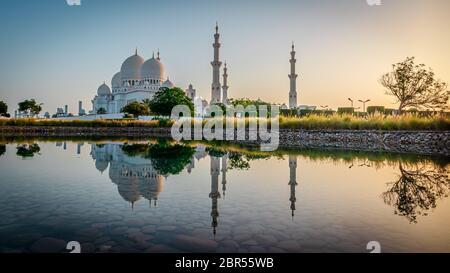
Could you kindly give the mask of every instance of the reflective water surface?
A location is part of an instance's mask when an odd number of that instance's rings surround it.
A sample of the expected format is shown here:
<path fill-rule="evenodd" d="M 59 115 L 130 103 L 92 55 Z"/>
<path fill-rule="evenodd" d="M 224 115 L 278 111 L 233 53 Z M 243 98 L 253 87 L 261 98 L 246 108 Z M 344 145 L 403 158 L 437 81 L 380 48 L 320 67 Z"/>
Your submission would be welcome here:
<path fill-rule="evenodd" d="M 68 241 L 79 241 L 84 252 L 368 252 L 366 246 L 369 241 L 379 241 L 384 252 L 450 252 L 450 190 L 448 158 L 435 159 L 422 157 L 337 151 L 281 151 L 271 154 L 229 146 L 197 144 L 177 144 L 164 141 L 67 141 L 55 142 L 29 141 L 0 144 L 0 252 L 68 252 L 65 248 Z"/>

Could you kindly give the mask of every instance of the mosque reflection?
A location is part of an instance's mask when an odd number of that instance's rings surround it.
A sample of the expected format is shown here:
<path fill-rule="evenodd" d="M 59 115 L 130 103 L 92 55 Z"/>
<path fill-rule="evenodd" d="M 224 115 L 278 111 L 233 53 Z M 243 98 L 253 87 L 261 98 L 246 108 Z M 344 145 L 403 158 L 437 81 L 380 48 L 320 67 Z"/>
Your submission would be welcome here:
<path fill-rule="evenodd" d="M 181 144 L 159 143 L 147 143 L 129 144 L 111 142 L 102 144 L 91 143 L 91 155 L 95 162 L 96 169 L 102 173 L 108 170 L 111 181 L 115 184 L 121 197 L 130 204 L 133 210 L 135 202 L 144 199 L 148 201 L 150 207 L 156 207 L 167 177 L 171 175 L 179 175 L 184 169 L 189 174 L 196 168 L 196 162 L 208 158 L 210 162 L 210 180 L 211 218 L 214 235 L 218 227 L 219 211 L 219 200 L 225 197 L 227 186 L 227 172 L 231 170 L 249 170 L 251 161 L 274 156 L 269 154 L 237 152 L 232 150 L 220 149 L 203 145 L 189 146 Z M 393 160 L 389 157 L 370 159 L 366 156 L 339 156 L 335 154 L 323 154 L 321 151 L 318 155 L 288 153 L 286 171 L 289 171 L 289 180 L 287 184 L 291 190 L 286 208 L 290 207 L 290 217 L 294 220 L 297 199 L 296 194 L 298 185 L 297 172 L 299 156 L 324 160 L 326 155 L 329 160 L 345 163 L 351 163 L 350 169 L 370 167 L 375 169 L 386 165 L 399 167 L 398 180 L 388 184 L 388 190 L 381 195 L 383 201 L 394 208 L 394 213 L 404 217 L 412 223 L 416 223 L 418 216 L 426 216 L 429 210 L 435 208 L 439 199 L 447 197 L 450 189 L 449 171 L 447 161 L 443 163 L 402 158 Z M 79 155 L 84 143 L 78 143 L 76 150 Z M 67 143 L 63 142 L 55 144 L 67 150 Z M 286 158 L 284 153 L 281 158 Z"/>

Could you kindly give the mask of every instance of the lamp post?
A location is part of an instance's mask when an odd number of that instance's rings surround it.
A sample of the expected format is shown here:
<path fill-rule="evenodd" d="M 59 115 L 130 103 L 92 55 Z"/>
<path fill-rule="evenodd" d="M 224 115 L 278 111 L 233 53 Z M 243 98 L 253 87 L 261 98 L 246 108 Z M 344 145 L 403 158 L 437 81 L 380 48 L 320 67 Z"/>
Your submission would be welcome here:
<path fill-rule="evenodd" d="M 326 105 L 327 106 L 319 106 L 325 110 L 328 110 L 326 109 L 330 106 Z"/>
<path fill-rule="evenodd" d="M 353 109 L 354 105 L 354 101 L 350 98 L 347 99 L 351 102 L 351 106 Z"/>
<path fill-rule="evenodd" d="M 368 100 L 362 101 L 364 100 L 359 100 L 359 102 L 363 103 L 363 112 L 366 112 L 366 103 L 371 101 L 370 100 L 369 98 Z"/>

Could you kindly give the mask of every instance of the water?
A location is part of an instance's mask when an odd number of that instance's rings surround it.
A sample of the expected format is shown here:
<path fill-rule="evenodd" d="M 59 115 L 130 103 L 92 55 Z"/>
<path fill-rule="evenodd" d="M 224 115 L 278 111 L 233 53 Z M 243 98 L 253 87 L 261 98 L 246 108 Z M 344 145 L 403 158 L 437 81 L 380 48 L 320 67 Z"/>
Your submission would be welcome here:
<path fill-rule="evenodd" d="M 383 252 L 450 252 L 450 200 L 447 196 L 450 190 L 448 158 L 436 159 L 412 156 L 316 151 L 280 151 L 275 154 L 266 154 L 237 147 L 207 147 L 202 144 L 190 144 L 193 148 L 164 143 L 150 142 L 128 143 L 107 141 L 99 142 L 31 142 L 27 144 L 11 142 L 0 147 L 0 252 L 68 252 L 65 248 L 68 241 L 79 241 L 84 252 L 365 252 L 368 241 L 379 241 Z"/>

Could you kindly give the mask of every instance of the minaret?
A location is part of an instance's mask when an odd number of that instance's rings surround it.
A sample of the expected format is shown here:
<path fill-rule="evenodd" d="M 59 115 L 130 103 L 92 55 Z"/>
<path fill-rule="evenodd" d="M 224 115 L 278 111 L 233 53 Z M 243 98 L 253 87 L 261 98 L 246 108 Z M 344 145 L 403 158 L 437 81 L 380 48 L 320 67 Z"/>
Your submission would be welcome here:
<path fill-rule="evenodd" d="M 228 73 L 227 72 L 227 63 L 225 62 L 224 66 L 223 83 L 222 89 L 223 93 L 222 96 L 223 94 L 222 102 L 224 105 L 228 105 L 228 90 L 229 86 L 227 84 Z"/>
<path fill-rule="evenodd" d="M 290 155 L 289 158 L 290 178 L 289 184 L 287 185 L 290 185 L 290 198 L 291 206 L 290 206 L 292 214 L 292 219 L 294 219 L 294 211 L 296 210 L 295 206 L 296 200 L 296 195 L 295 197 L 297 182 L 296 174 L 297 166 L 297 157 L 295 156 Z"/>
<path fill-rule="evenodd" d="M 294 49 L 294 43 L 292 43 L 291 60 L 290 58 L 291 70 L 291 74 L 289 75 L 288 76 L 290 80 L 290 84 L 289 101 L 289 105 L 290 109 L 294 109 L 297 108 L 297 100 L 296 81 L 298 76 L 295 69 L 296 63 L 295 55 L 296 53 Z"/>
<path fill-rule="evenodd" d="M 228 156 L 226 155 L 222 157 L 222 190 L 223 197 L 225 198 L 226 187 L 227 179 L 226 181 L 227 166 L 227 162 Z"/>
<path fill-rule="evenodd" d="M 218 199 L 220 198 L 219 185 L 218 178 L 219 180 L 220 170 L 220 161 L 218 157 L 210 156 L 211 160 L 211 192 L 209 196 L 212 200 L 212 206 L 211 210 L 212 224 L 214 237 L 216 234 L 216 229 L 218 225 L 218 223 L 217 219 L 219 215 L 218 208 Z"/>
<path fill-rule="evenodd" d="M 214 36 L 215 42 L 213 45 L 214 49 L 214 59 L 211 63 L 211 64 L 213 68 L 213 80 L 212 85 L 211 100 L 211 104 L 218 103 L 222 102 L 221 101 L 221 94 L 220 73 L 220 68 L 222 64 L 219 59 L 219 50 L 221 45 L 219 41 L 220 35 L 218 31 L 218 25 L 216 22 L 216 32 Z"/>

